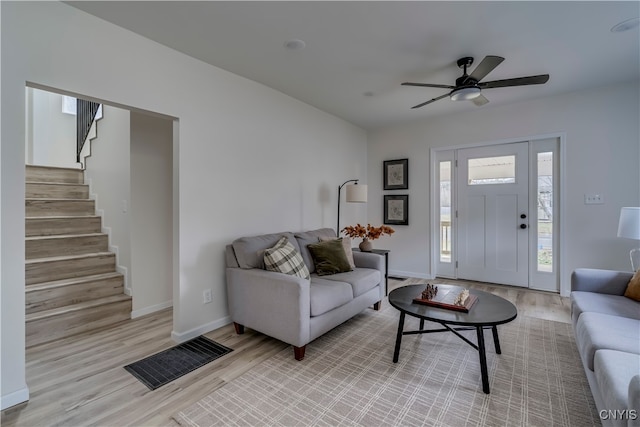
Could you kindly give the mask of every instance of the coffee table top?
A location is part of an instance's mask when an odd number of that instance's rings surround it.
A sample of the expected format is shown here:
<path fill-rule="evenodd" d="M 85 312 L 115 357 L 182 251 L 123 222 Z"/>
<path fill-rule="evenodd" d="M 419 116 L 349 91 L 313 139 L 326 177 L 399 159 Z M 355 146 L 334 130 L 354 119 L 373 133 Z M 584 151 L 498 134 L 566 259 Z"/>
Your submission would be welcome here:
<path fill-rule="evenodd" d="M 505 299 L 487 292 L 473 289 L 469 289 L 470 294 L 475 295 L 479 298 L 467 313 L 414 303 L 413 299 L 419 297 L 427 284 L 420 285 L 411 285 L 398 288 L 390 292 L 388 296 L 389 303 L 394 307 L 402 312 L 422 319 L 456 325 L 491 326 L 509 322 L 516 318 L 517 310 L 514 304 Z M 445 290 L 456 285 L 434 284 Z"/>

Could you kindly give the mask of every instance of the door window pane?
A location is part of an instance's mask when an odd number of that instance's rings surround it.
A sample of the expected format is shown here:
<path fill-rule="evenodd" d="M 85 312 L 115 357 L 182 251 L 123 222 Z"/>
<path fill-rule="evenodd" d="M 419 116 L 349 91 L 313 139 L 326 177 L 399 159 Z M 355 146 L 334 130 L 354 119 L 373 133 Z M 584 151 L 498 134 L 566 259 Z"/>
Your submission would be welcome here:
<path fill-rule="evenodd" d="M 537 154 L 537 259 L 538 271 L 549 272 L 553 272 L 553 166 L 553 152 L 542 152 Z"/>
<path fill-rule="evenodd" d="M 468 159 L 468 185 L 474 185 L 497 184 L 515 183 L 515 155 L 480 158 L 474 158 Z"/>
<path fill-rule="evenodd" d="M 442 161 L 439 163 L 440 175 L 440 255 L 440 261 L 444 263 L 451 263 L 451 177 L 452 172 L 451 169 L 452 161 Z"/>

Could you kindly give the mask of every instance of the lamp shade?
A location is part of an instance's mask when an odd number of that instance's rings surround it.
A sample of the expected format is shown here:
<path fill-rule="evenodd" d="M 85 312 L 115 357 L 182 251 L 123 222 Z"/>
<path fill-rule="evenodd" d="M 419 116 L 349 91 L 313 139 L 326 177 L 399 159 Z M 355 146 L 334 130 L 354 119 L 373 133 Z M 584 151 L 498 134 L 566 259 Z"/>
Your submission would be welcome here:
<path fill-rule="evenodd" d="M 350 184 L 346 186 L 346 202 L 367 203 L 367 185 Z"/>
<path fill-rule="evenodd" d="M 630 239 L 640 240 L 640 207 L 622 207 L 621 209 L 617 236 Z"/>

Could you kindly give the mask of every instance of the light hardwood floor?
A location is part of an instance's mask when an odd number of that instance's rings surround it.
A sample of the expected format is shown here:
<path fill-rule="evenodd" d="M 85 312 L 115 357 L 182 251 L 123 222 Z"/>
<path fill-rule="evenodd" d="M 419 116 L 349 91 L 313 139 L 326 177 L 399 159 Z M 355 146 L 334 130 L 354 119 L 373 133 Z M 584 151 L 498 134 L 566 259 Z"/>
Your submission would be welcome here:
<path fill-rule="evenodd" d="M 144 385 L 123 369 L 125 365 L 175 345 L 170 336 L 172 325 L 172 311 L 168 309 L 138 319 L 126 321 L 100 331 L 76 336 L 29 348 L 26 354 L 27 383 L 30 391 L 30 402 L 2 411 L 2 426 L 166 426 L 175 426 L 172 415 L 209 394 L 269 357 L 286 348 L 286 344 L 249 330 L 243 335 L 236 335 L 231 324 L 205 335 L 235 350 L 231 353 L 155 391 L 149 391 Z M 464 281 L 465 286 L 491 292 L 514 302 L 522 315 L 569 323 L 569 300 L 556 294 L 526 290 L 512 287 Z M 400 285 L 401 281 L 389 280 L 389 290 Z M 448 280 L 436 280 L 444 284 Z"/>

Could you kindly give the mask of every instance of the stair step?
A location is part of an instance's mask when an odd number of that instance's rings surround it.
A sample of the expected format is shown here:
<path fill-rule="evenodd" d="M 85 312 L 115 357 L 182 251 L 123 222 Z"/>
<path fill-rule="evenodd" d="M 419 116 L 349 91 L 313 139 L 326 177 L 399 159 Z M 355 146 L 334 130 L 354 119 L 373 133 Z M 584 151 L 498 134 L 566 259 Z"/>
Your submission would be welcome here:
<path fill-rule="evenodd" d="M 26 286 L 26 313 L 28 314 L 83 302 L 98 298 L 123 294 L 124 286 L 124 276 L 119 273 L 105 273 L 107 274 L 94 275 L 48 282 Z"/>
<path fill-rule="evenodd" d="M 84 184 L 54 183 L 44 182 L 27 182 L 25 189 L 25 198 L 40 198 L 63 199 L 88 199 L 89 195 L 89 189 L 88 185 Z"/>
<path fill-rule="evenodd" d="M 95 216 L 95 201 L 87 199 L 25 199 L 26 209 L 26 217 L 65 216 Z"/>
<path fill-rule="evenodd" d="M 91 275 L 107 273 L 115 271 L 115 254 L 108 252 L 101 252 L 92 254 L 32 259 L 25 261 L 25 281 L 26 285 L 79 277 Z"/>
<path fill-rule="evenodd" d="M 117 295 L 97 299 L 67 306 L 37 312 L 26 315 L 26 346 L 29 347 L 92 330 L 112 325 L 125 320 L 130 319 L 132 306 L 131 297 L 124 295 Z"/>
<path fill-rule="evenodd" d="M 80 169 L 43 166 L 31 165 L 27 165 L 25 173 L 26 178 L 25 181 L 30 182 L 46 182 L 63 183 L 84 184 L 84 172 Z"/>
<path fill-rule="evenodd" d="M 91 233 L 93 234 L 73 235 L 66 235 L 29 237 L 25 238 L 25 255 L 26 259 L 31 259 L 86 254 L 104 252 L 108 252 L 108 235 L 101 233 Z"/>
<path fill-rule="evenodd" d="M 97 216 L 61 216 L 57 217 L 30 217 L 26 218 L 26 237 L 60 235 L 99 233 L 102 227 L 101 221 L 101 217 Z"/>

